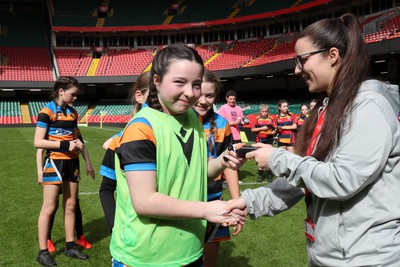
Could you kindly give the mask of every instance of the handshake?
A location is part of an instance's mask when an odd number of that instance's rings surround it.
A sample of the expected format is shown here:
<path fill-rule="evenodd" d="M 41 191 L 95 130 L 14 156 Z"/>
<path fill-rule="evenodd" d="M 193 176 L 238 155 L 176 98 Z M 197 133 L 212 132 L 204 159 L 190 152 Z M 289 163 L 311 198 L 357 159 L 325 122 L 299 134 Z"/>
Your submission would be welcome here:
<path fill-rule="evenodd" d="M 246 204 L 243 198 L 241 197 L 227 201 L 222 201 L 218 200 L 214 201 L 206 202 L 206 207 L 204 217 L 207 221 L 220 224 L 225 227 L 229 226 L 233 227 L 234 231 L 233 235 L 237 235 L 241 231 L 242 227 L 246 221 L 247 210 L 246 209 Z"/>

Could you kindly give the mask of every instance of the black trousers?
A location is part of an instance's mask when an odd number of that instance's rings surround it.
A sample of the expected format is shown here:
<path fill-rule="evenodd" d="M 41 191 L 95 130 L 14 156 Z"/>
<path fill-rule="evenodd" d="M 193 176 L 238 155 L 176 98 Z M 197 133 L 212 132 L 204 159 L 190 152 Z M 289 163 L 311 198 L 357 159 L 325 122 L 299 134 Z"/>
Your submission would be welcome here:
<path fill-rule="evenodd" d="M 104 176 L 100 187 L 99 194 L 101 202 L 105 216 L 106 221 L 109 232 L 111 233 L 114 225 L 115 211 L 116 204 L 115 202 L 114 193 L 116 189 L 116 180 L 114 180 Z"/>

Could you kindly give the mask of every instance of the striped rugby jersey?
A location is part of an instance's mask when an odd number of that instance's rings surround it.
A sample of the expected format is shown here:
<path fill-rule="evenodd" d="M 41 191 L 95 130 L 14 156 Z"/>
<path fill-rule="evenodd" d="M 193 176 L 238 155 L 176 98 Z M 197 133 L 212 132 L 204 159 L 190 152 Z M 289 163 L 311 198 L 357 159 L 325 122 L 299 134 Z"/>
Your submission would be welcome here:
<path fill-rule="evenodd" d="M 78 114 L 74 108 L 68 105 L 64 108 L 58 105 L 53 101 L 45 105 L 39 113 L 38 118 L 37 127 L 46 128 L 47 130 L 47 139 L 51 141 L 70 141 L 75 139 L 73 133 L 75 128 L 77 130 Z M 73 159 L 78 158 L 78 153 L 76 152 L 59 149 L 54 149 L 49 151 L 48 149 L 49 157 L 53 159 Z"/>

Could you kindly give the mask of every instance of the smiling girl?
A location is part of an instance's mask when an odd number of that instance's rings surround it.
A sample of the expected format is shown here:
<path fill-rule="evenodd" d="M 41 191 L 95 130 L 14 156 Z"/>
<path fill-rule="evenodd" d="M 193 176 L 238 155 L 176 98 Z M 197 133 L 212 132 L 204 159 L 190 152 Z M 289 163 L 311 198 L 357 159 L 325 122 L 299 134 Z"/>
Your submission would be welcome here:
<path fill-rule="evenodd" d="M 225 213 L 226 203 L 220 201 L 206 202 L 207 187 L 207 177 L 213 178 L 217 176 L 227 167 L 237 168 L 243 164 L 243 159 L 239 160 L 233 151 L 226 151 L 215 159 L 208 160 L 205 135 L 198 116 L 192 108 L 201 95 L 201 87 L 204 69 L 202 59 L 195 50 L 184 45 L 170 45 L 159 51 L 153 60 L 150 75 L 149 95 L 147 101 L 149 107 L 141 109 L 128 124 L 122 134 L 116 150 L 118 161 L 116 165 L 117 189 L 117 202 L 114 227 L 110 246 L 114 266 L 201 266 L 206 220 L 216 223 L 235 223 L 240 220 Z"/>
<path fill-rule="evenodd" d="M 194 107 L 195 111 L 201 116 L 206 137 L 207 143 L 208 158 L 215 158 L 222 154 L 233 141 L 232 135 L 228 121 L 218 114 L 214 112 L 213 107 L 221 86 L 220 82 L 216 75 L 210 71 L 206 70 L 204 74 L 202 86 L 201 95 Z M 229 228 L 215 223 L 208 222 L 207 227 L 204 252 L 204 267 L 210 267 L 215 266 L 221 241 L 230 240 Z M 238 178 L 238 172 L 228 168 L 222 173 L 227 182 L 229 191 L 232 198 L 236 198 L 240 196 Z M 208 201 L 218 200 L 222 200 L 223 182 L 221 175 L 216 178 L 209 181 L 207 187 Z M 234 235 L 240 233 L 242 225 L 239 224 L 235 229 Z"/>

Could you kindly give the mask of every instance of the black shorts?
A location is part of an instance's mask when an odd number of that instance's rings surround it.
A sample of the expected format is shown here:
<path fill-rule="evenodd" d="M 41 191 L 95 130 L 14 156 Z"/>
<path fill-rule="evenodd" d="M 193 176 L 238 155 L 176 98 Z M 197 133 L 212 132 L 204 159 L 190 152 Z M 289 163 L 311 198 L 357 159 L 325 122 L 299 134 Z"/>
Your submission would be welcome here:
<path fill-rule="evenodd" d="M 274 139 L 275 138 L 260 138 L 259 142 L 264 144 L 268 144 L 273 145 Z"/>
<path fill-rule="evenodd" d="M 278 142 L 278 147 L 284 146 L 288 146 L 289 148 L 289 146 L 293 147 L 295 145 L 292 143 L 287 143 L 289 144 L 286 143 Z"/>
<path fill-rule="evenodd" d="M 60 160 L 54 159 L 46 159 L 44 166 L 43 180 L 43 184 L 62 184 L 63 181 L 78 182 L 80 179 L 80 175 L 79 158 L 75 158 L 77 159 L 72 159 L 68 160 L 64 159 Z"/>

